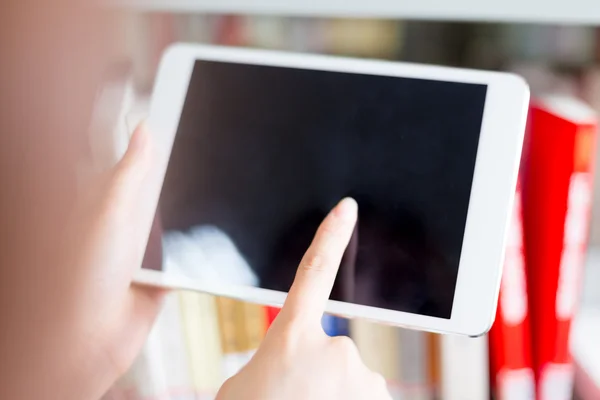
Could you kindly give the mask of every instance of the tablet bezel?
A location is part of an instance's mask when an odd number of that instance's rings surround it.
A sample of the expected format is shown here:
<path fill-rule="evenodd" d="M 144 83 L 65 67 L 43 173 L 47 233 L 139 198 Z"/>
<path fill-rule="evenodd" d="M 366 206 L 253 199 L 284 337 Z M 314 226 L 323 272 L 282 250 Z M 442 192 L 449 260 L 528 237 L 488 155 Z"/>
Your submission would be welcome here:
<path fill-rule="evenodd" d="M 327 312 L 346 317 L 358 317 L 384 323 L 434 332 L 479 336 L 489 331 L 495 317 L 504 255 L 504 248 L 516 185 L 529 103 L 529 87 L 523 79 L 513 74 L 422 65 L 408 63 L 326 56 L 288 53 L 283 52 L 190 44 L 176 44 L 167 49 L 159 66 L 147 124 L 156 144 L 156 179 L 148 190 L 148 214 L 154 215 L 174 139 L 185 100 L 189 83 L 196 60 L 203 60 L 307 69 L 480 84 L 484 84 L 488 87 L 462 249 L 451 317 L 446 319 L 329 300 Z M 283 304 L 287 293 L 253 287 L 209 284 L 190 280 L 156 271 L 140 269 L 134 278 L 137 283 L 171 288 L 196 290 L 258 303 L 276 306 Z"/>

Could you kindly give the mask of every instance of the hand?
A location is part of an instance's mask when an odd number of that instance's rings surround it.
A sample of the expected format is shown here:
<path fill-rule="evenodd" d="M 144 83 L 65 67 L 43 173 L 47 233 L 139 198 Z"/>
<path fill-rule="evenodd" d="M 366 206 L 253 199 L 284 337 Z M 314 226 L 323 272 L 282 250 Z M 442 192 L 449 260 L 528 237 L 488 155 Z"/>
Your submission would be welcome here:
<path fill-rule="evenodd" d="M 357 205 L 353 199 L 345 199 L 326 217 L 319 229 L 313 242 L 302 260 L 284 306 L 268 332 L 260 348 L 250 362 L 236 375 L 228 380 L 218 393 L 217 400 L 307 400 L 356 400 L 360 399 L 391 400 L 384 378 L 368 369 L 363 363 L 353 342 L 347 337 L 327 337 L 321 326 L 321 319 L 328 299 L 345 249 L 351 237 L 357 217 Z"/>
<path fill-rule="evenodd" d="M 99 399 L 120 376 L 129 368 L 144 342 L 158 311 L 163 293 L 159 290 L 131 285 L 134 271 L 140 267 L 146 246 L 147 232 L 152 217 L 143 212 L 138 205 L 144 201 L 142 195 L 151 175 L 153 154 L 149 136 L 142 127 L 136 130 L 126 153 L 118 165 L 94 179 L 90 179 L 77 202 L 71 219 L 62 227 L 57 227 L 56 234 L 61 236 L 59 250 L 44 258 L 45 267 L 37 269 L 29 286 L 15 303 L 26 320 L 18 321 L 20 333 L 7 333 L 11 343 L 6 348 L 8 354 L 2 361 L 6 367 L 0 391 L 0 398 L 36 398 L 70 400 Z"/>
<path fill-rule="evenodd" d="M 147 242 L 147 232 L 152 216 L 147 214 L 140 205 L 144 200 L 143 195 L 151 174 L 154 155 L 150 136 L 142 125 L 135 130 L 125 154 L 117 166 L 99 179 L 84 192 L 74 217 L 77 226 L 71 231 L 74 235 L 68 246 L 75 251 L 69 254 L 66 264 L 78 271 L 76 283 L 77 301 L 79 305 L 73 317 L 78 323 L 74 331 L 80 333 L 83 346 L 80 350 L 88 357 L 96 357 L 97 367 L 96 376 L 105 375 L 106 379 L 88 383 L 91 397 L 104 393 L 114 381 L 128 370 L 142 346 L 159 310 L 164 293 L 161 289 L 132 285 L 133 274 L 141 265 Z"/>

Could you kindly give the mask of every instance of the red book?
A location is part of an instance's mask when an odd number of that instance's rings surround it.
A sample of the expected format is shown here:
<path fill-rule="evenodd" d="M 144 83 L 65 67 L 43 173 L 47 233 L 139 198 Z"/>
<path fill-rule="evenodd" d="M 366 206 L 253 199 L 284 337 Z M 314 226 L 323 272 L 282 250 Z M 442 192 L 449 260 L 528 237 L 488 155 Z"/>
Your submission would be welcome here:
<path fill-rule="evenodd" d="M 218 18 L 216 26 L 215 42 L 221 45 L 238 46 L 242 46 L 246 45 L 247 39 L 247 35 L 245 23 L 245 19 L 241 16 L 227 15 Z"/>
<path fill-rule="evenodd" d="M 535 102 L 531 109 L 529 139 L 526 160 L 523 171 L 523 207 L 525 247 L 532 326 L 533 359 L 539 400 L 570 399 L 573 385 L 573 366 L 569 349 L 569 334 L 572 318 L 576 308 L 588 238 L 588 229 L 591 210 L 593 160 L 597 126 L 597 120 L 593 110 L 574 98 L 564 97 L 549 97 Z"/>
<path fill-rule="evenodd" d="M 272 307 L 268 306 L 267 308 L 266 306 L 267 318 L 267 326 L 270 327 L 279 313 L 281 309 L 276 307 Z"/>
<path fill-rule="evenodd" d="M 518 186 L 515 197 L 510 229 L 508 237 L 498 307 L 495 322 L 489 334 L 491 386 L 497 400 L 531 400 L 535 398 L 535 383 L 531 351 L 530 332 L 530 325 L 523 239 L 521 196 L 520 186 Z"/>

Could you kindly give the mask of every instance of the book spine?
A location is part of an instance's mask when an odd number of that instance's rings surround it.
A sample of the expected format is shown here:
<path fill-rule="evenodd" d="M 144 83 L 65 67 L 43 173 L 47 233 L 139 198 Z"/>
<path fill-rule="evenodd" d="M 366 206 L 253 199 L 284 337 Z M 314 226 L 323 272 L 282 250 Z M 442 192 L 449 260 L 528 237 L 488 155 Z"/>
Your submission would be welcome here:
<path fill-rule="evenodd" d="M 322 325 L 323 329 L 327 335 L 332 337 L 339 336 L 349 336 L 349 323 L 347 319 L 327 314 L 324 314 L 322 320 Z"/>
<path fill-rule="evenodd" d="M 535 104 L 531 111 L 530 145 L 525 174 L 523 203 L 529 291 L 532 295 L 531 302 L 532 326 L 534 349 L 534 364 L 537 383 L 537 392 L 540 400 L 570 398 L 573 387 L 574 372 L 568 344 L 571 323 L 577 302 L 587 244 L 588 230 L 591 209 L 593 157 L 597 125 L 593 123 L 577 123 L 566 119 L 555 111 L 551 112 Z"/>
<path fill-rule="evenodd" d="M 428 356 L 428 380 L 432 399 L 436 399 L 440 398 L 441 388 L 441 349 L 440 351 L 441 343 L 441 337 L 439 334 L 427 333 L 427 342 L 429 347 Z"/>
<path fill-rule="evenodd" d="M 190 369 L 195 390 L 197 396 L 214 395 L 224 380 L 220 370 L 214 366 L 221 364 L 221 353 L 215 302 L 214 298 L 207 294 L 192 292 L 180 292 L 179 297 Z"/>
<path fill-rule="evenodd" d="M 245 46 L 248 42 L 247 22 L 244 17 L 240 16 L 226 15 L 228 16 L 216 16 L 214 22 L 214 33 L 213 38 L 215 42 L 220 45 L 237 46 Z"/>
<path fill-rule="evenodd" d="M 267 328 L 270 327 L 277 317 L 281 309 L 277 307 L 273 307 L 269 306 L 267 308 L 266 306 L 267 322 Z"/>
<path fill-rule="evenodd" d="M 206 391 L 207 395 L 212 397 L 218 391 L 225 379 L 224 375 L 216 366 L 221 365 L 223 356 L 220 335 L 216 300 L 214 296 L 200 292 L 202 323 L 203 330 L 202 339 L 204 359 L 203 365 L 203 375 L 206 376 Z"/>
<path fill-rule="evenodd" d="M 441 340 L 441 385 L 440 398 L 446 400 L 486 400 L 490 398 L 489 383 L 488 350 L 488 341 L 486 336 L 475 338 L 451 335 L 442 335 Z"/>
<path fill-rule="evenodd" d="M 492 388 L 498 400 L 535 400 L 535 383 L 531 351 L 531 343 L 529 313 L 523 241 L 521 197 L 520 187 L 518 188 L 515 197 L 507 246 L 498 307 L 495 322 L 489 334 L 491 377 Z"/>
<path fill-rule="evenodd" d="M 167 387 L 168 391 L 164 393 L 172 398 L 182 398 L 192 399 L 195 394 L 195 388 L 191 377 L 190 370 L 189 355 L 187 350 L 184 327 L 182 319 L 180 303 L 177 293 L 172 293 L 166 296 L 163 306 L 155 325 L 160 331 L 160 340 L 162 355 L 162 360 L 164 368 Z"/>
<path fill-rule="evenodd" d="M 580 91 L 584 101 L 586 102 L 595 110 L 596 114 L 600 116 L 600 67 L 595 66 L 586 70 L 583 75 L 580 85 Z M 590 237 L 590 245 L 595 246 L 600 246 L 600 211 L 592 213 Z M 600 210 L 600 174 L 594 174 L 594 184 L 593 202 L 592 206 L 593 210 Z M 598 58 L 600 61 L 600 29 L 598 29 L 598 38 L 597 42 L 598 48 Z M 600 150 L 600 140 L 596 140 L 595 154 L 598 154 Z"/>
<path fill-rule="evenodd" d="M 266 307 L 260 305 L 249 303 L 243 303 L 244 311 L 244 324 L 246 332 L 247 344 L 247 348 L 245 356 L 246 360 L 246 364 L 253 356 L 265 337 L 267 325 L 267 316 Z"/>
<path fill-rule="evenodd" d="M 247 337 L 244 316 L 245 310 L 243 302 L 232 299 L 219 297 L 217 300 L 218 318 L 220 330 L 223 356 L 222 361 L 223 375 L 224 373 L 225 380 L 238 373 L 248 360 L 248 352 L 250 348 Z"/>
<path fill-rule="evenodd" d="M 354 341 L 365 364 L 368 368 L 382 375 L 388 383 L 389 389 L 394 399 L 402 398 L 399 381 L 400 381 L 400 362 L 399 358 L 400 350 L 400 339 L 397 328 L 358 319 L 354 319 L 350 321 L 350 336 Z"/>
<path fill-rule="evenodd" d="M 387 21 L 372 19 L 364 19 L 360 20 L 352 19 L 333 19 L 328 22 L 327 28 L 324 32 L 328 52 L 341 55 L 367 57 L 384 58 L 393 58 L 398 54 L 402 44 L 401 31 L 402 26 L 397 21 Z"/>
<path fill-rule="evenodd" d="M 288 24 L 285 18 L 274 16 L 254 16 L 247 18 L 246 23 L 247 43 L 252 46 L 256 47 L 272 49 L 281 49 L 289 47 L 289 37 L 287 28 Z"/>
<path fill-rule="evenodd" d="M 400 352 L 399 356 L 400 368 L 400 385 L 406 398 L 418 400 L 426 400 L 431 398 L 432 394 L 429 379 L 429 338 L 427 333 L 413 330 L 404 329 L 400 329 L 398 333 L 400 342 Z"/>

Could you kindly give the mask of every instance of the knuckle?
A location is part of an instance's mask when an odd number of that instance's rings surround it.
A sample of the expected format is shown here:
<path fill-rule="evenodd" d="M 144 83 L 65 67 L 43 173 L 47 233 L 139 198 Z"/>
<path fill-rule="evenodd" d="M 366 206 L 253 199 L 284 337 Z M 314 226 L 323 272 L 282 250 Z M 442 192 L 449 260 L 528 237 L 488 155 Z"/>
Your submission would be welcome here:
<path fill-rule="evenodd" d="M 320 272 L 324 271 L 326 268 L 324 261 L 324 259 L 322 255 L 318 253 L 308 252 L 305 259 L 302 263 L 300 268 L 304 271 L 311 272 L 315 271 Z"/>
<path fill-rule="evenodd" d="M 349 359 L 358 356 L 358 350 L 353 340 L 346 336 L 341 336 L 333 338 L 333 342 L 335 347 L 338 351 Z"/>
<path fill-rule="evenodd" d="M 280 352 L 284 355 L 291 355 L 295 353 L 298 345 L 298 338 L 296 337 L 295 330 L 296 330 L 293 324 L 278 329 L 275 335 L 270 336 L 274 343 L 277 347 Z M 272 332 L 267 333 L 272 335 Z"/>

